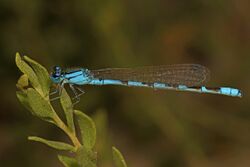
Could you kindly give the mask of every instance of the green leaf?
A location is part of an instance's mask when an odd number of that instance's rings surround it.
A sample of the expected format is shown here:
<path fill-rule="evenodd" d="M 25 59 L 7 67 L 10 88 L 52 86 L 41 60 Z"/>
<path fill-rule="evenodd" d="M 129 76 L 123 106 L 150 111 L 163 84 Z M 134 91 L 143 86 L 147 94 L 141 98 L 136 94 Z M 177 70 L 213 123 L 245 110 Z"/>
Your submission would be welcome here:
<path fill-rule="evenodd" d="M 27 75 L 30 81 L 32 86 L 42 95 L 43 95 L 43 93 L 41 87 L 41 86 L 35 73 L 31 67 L 24 61 L 21 58 L 19 54 L 20 53 L 16 53 L 16 63 L 17 67 L 21 70 L 20 71 Z"/>
<path fill-rule="evenodd" d="M 48 71 L 41 65 L 35 61 L 26 56 L 24 56 L 24 60 L 26 60 L 31 66 L 36 74 L 40 84 L 45 97 L 48 97 L 49 93 L 49 90 L 51 82 Z"/>
<path fill-rule="evenodd" d="M 64 111 L 66 117 L 67 123 L 68 126 L 70 130 L 74 133 L 75 133 L 75 129 L 73 117 L 73 107 L 71 99 L 64 88 L 62 89 L 62 93 L 60 97 L 60 101 Z"/>
<path fill-rule="evenodd" d="M 75 110 L 74 113 L 75 113 L 77 117 L 76 118 L 78 122 L 80 129 L 82 141 L 83 146 L 88 150 L 91 150 L 95 144 L 96 138 L 96 128 L 94 123 L 93 120 L 82 112 L 78 110 Z"/>
<path fill-rule="evenodd" d="M 28 76 L 25 74 L 23 74 L 18 80 L 17 84 L 16 85 L 18 89 L 23 90 L 25 90 L 23 89 L 29 85 Z"/>
<path fill-rule="evenodd" d="M 30 136 L 29 135 L 28 140 L 40 142 L 49 146 L 55 149 L 60 150 L 73 152 L 77 152 L 76 151 L 75 147 L 69 144 L 62 142 L 48 140 L 38 137 L 34 136 Z"/>
<path fill-rule="evenodd" d="M 101 109 L 100 109 L 95 112 L 95 113 L 92 117 L 95 123 L 97 131 L 97 139 L 95 149 L 99 151 L 97 152 L 103 156 L 101 156 L 98 158 L 98 162 L 109 161 L 109 160 L 111 156 L 111 151 L 110 149 L 111 145 L 110 141 L 110 137 L 108 134 L 108 125 L 107 114 L 105 110 Z"/>
<path fill-rule="evenodd" d="M 76 159 L 77 157 L 77 162 L 79 163 L 81 167 L 96 167 L 97 161 L 97 157 L 96 153 L 91 150 L 87 150 L 86 148 L 82 147 L 78 149 Z"/>
<path fill-rule="evenodd" d="M 46 100 L 36 91 L 32 88 L 28 88 L 27 90 L 27 94 L 28 100 L 30 106 L 33 111 L 32 113 L 38 117 L 46 121 L 53 123 L 56 123 L 53 121 L 56 116 L 56 114 L 54 110 L 50 104 L 48 100 Z"/>
<path fill-rule="evenodd" d="M 58 155 L 58 158 L 62 164 L 66 167 L 79 167 L 79 166 L 76 160 L 73 158 L 61 155 Z"/>
<path fill-rule="evenodd" d="M 27 95 L 27 91 L 17 91 L 16 93 L 17 97 L 21 103 L 23 106 L 24 104 L 24 107 L 34 114 L 32 109 L 31 108 L 29 104 Z"/>
<path fill-rule="evenodd" d="M 127 167 L 126 163 L 121 153 L 117 148 L 113 147 L 112 146 L 113 153 L 113 157 L 114 163 L 116 167 Z"/>

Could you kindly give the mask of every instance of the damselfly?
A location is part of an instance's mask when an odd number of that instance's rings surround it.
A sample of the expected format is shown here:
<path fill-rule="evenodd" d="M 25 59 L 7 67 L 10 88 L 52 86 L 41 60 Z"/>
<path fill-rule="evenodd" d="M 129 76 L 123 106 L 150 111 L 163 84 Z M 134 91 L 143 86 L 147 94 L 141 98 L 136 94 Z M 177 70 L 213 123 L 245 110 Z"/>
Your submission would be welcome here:
<path fill-rule="evenodd" d="M 209 80 L 210 72 L 206 67 L 198 64 L 177 64 L 173 65 L 150 66 L 146 67 L 128 68 L 110 68 L 95 70 L 89 70 L 85 68 L 66 69 L 65 70 L 58 66 L 55 66 L 51 74 L 51 78 L 52 82 L 58 85 L 59 91 L 59 95 L 61 89 L 65 84 L 69 84 L 70 87 L 75 95 L 78 103 L 79 99 L 80 101 L 79 96 L 85 92 L 76 86 L 80 85 L 117 85 L 139 87 L 146 87 L 156 89 L 163 89 L 181 91 L 196 92 L 201 93 L 212 94 L 216 94 L 229 96 L 236 97 L 242 97 L 242 93 L 239 89 L 228 87 L 220 87 L 210 88 L 203 85 Z"/>

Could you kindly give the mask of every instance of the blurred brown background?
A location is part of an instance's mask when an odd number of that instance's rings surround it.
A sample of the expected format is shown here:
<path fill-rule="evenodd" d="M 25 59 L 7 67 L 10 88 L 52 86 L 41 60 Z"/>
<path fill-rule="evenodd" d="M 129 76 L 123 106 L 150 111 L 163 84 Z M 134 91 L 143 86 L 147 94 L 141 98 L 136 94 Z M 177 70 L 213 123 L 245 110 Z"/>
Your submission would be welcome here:
<path fill-rule="evenodd" d="M 29 142 L 26 136 L 36 135 L 53 140 L 69 141 L 60 130 L 30 115 L 17 100 L 15 94 L 15 84 L 20 74 L 14 63 L 15 52 L 28 55 L 49 69 L 55 64 L 67 67 L 86 67 L 90 69 L 95 69 L 107 67 L 129 67 L 181 63 L 199 63 L 207 66 L 211 69 L 212 77 L 209 86 L 229 86 L 241 88 L 244 94 L 243 99 L 220 96 L 168 91 L 157 91 L 141 88 L 130 88 L 114 86 L 106 86 L 100 87 L 84 86 L 85 93 L 76 108 L 82 110 L 95 119 L 98 125 L 98 141 L 97 146 L 99 166 L 110 167 L 111 144 L 117 146 L 124 155 L 129 167 L 245 167 L 250 166 L 250 101 L 249 90 L 250 80 L 249 76 L 250 66 L 250 2 L 246 0 L 151 0 L 147 1 L 137 0 L 126 0 L 122 1 L 112 0 L 103 1 L 93 0 L 74 0 L 70 1 L 62 0 L 0 0 L 0 72 L 1 76 L 0 97 L 0 167 L 24 166 L 29 167 L 62 167 L 56 156 L 57 151 L 53 150 L 42 144 Z"/>

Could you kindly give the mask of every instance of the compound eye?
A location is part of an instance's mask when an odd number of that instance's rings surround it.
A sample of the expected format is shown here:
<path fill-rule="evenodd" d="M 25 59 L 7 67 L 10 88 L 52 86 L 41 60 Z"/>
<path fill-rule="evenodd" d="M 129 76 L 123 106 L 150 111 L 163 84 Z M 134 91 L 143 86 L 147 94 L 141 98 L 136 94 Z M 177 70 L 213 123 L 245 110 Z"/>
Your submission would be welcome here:
<path fill-rule="evenodd" d="M 57 66 L 54 66 L 53 69 L 53 74 L 52 72 L 53 77 L 59 77 L 61 74 L 61 67 Z"/>
<path fill-rule="evenodd" d="M 55 71 L 60 71 L 62 69 L 58 66 L 54 66 L 53 69 Z"/>

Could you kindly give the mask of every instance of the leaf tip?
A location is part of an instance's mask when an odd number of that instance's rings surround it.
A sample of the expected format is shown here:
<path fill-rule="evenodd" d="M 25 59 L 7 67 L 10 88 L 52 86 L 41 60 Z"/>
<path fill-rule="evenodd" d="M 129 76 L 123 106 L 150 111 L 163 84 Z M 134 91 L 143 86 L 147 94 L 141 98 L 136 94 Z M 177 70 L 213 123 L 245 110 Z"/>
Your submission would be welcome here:
<path fill-rule="evenodd" d="M 21 57 L 19 53 L 17 52 L 15 57 L 15 61 L 17 65 L 18 65 L 21 60 Z"/>
<path fill-rule="evenodd" d="M 21 90 L 25 90 L 23 89 L 29 85 L 28 76 L 25 74 L 23 74 L 18 80 L 17 84 L 16 85 L 17 88 Z"/>
<path fill-rule="evenodd" d="M 28 138 L 26 139 L 31 140 L 35 140 L 37 138 L 34 136 L 28 136 Z"/>
<path fill-rule="evenodd" d="M 113 159 L 116 167 L 127 167 L 127 165 L 122 154 L 121 153 L 117 148 L 113 146 L 112 149 L 113 155 Z"/>

